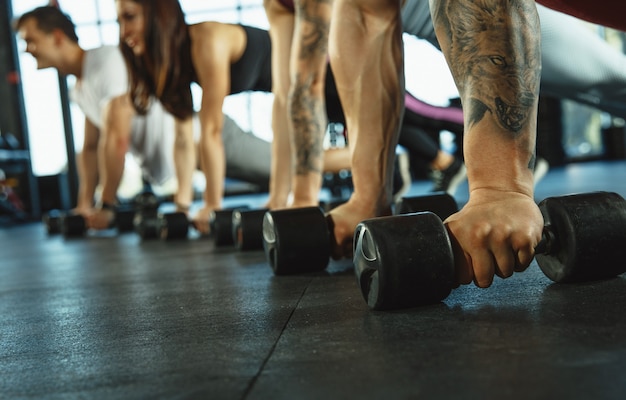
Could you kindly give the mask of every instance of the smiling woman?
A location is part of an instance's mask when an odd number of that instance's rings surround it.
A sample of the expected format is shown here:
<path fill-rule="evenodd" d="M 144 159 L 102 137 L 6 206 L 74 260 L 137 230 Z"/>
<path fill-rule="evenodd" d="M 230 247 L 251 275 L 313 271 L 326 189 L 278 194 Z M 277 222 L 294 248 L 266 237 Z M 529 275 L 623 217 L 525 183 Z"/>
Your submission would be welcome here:
<path fill-rule="evenodd" d="M 66 168 L 67 160 L 64 137 L 65 133 L 61 103 L 58 76 L 54 70 L 49 69 L 38 71 L 35 60 L 27 54 L 22 53 L 19 58 L 27 121 L 31 142 L 31 157 L 34 174 L 38 176 L 58 174 Z M 75 23 L 81 46 L 88 49 L 106 45 L 114 45 L 118 43 L 119 33 L 114 1 L 90 0 L 59 0 L 59 5 L 63 11 L 69 15 Z M 199 2 L 192 0 L 180 0 L 181 5 L 187 20 L 194 21 L 207 19 L 232 23 L 245 22 L 250 25 L 266 28 L 267 24 L 261 0 L 255 1 L 245 0 L 213 0 L 209 2 Z M 271 130 L 268 94 L 255 93 L 230 96 L 224 101 L 224 112 L 232 117 L 244 130 L 251 130 L 254 126 L 254 133 L 265 139 L 271 139 Z M 79 151 L 83 146 L 84 117 L 77 105 L 70 103 L 71 117 L 71 130 L 73 134 L 74 148 Z M 12 15 L 18 16 L 37 7 L 50 4 L 48 0 L 12 0 Z M 192 88 L 195 110 L 199 107 L 198 97 L 201 91 L 195 84 Z M 128 174 L 137 175 L 138 169 L 130 157 L 127 162 Z M 71 88 L 75 82 L 74 77 L 67 77 L 67 85 Z M 18 45 L 21 50 L 25 50 L 25 43 L 20 41 Z"/>

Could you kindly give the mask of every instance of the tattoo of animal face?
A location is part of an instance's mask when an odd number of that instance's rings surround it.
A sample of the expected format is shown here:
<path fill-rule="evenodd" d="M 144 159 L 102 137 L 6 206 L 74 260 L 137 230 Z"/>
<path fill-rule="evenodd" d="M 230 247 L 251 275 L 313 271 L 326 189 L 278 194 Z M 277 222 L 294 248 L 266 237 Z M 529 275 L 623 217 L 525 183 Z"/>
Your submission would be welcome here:
<path fill-rule="evenodd" d="M 515 135 L 520 132 L 527 122 L 538 94 L 540 70 L 541 69 L 539 28 L 534 1 L 516 0 L 450 0 L 446 1 L 433 2 L 433 18 L 441 27 L 449 47 L 447 58 L 461 95 L 466 100 L 464 105 L 467 112 L 467 121 L 470 126 L 482 120 L 487 113 L 491 113 L 501 127 Z"/>

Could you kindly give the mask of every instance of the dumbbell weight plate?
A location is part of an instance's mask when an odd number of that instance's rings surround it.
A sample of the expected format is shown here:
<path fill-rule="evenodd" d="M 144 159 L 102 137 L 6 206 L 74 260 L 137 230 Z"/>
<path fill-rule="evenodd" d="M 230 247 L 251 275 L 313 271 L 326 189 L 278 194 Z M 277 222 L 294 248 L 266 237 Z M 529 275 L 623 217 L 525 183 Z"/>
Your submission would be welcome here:
<path fill-rule="evenodd" d="M 62 234 L 66 237 L 76 237 L 83 236 L 87 230 L 86 225 L 86 221 L 82 215 L 78 214 L 69 213 L 64 216 L 61 220 L 61 228 Z"/>
<path fill-rule="evenodd" d="M 458 211 L 458 206 L 455 199 L 452 196 L 445 192 L 439 192 L 423 196 L 404 197 L 395 204 L 394 215 L 405 214 L 428 211 L 435 213 L 442 221 Z"/>
<path fill-rule="evenodd" d="M 63 214 L 58 210 L 52 210 L 45 214 L 42 219 L 48 235 L 52 235 L 61 233 L 61 221 Z"/>
<path fill-rule="evenodd" d="M 180 239 L 185 239 L 188 237 L 189 225 L 189 221 L 187 215 L 182 212 L 176 212 L 159 215 L 160 233 L 160 237 L 165 240 Z"/>
<path fill-rule="evenodd" d="M 263 238 L 265 254 L 271 267 L 276 275 L 281 275 L 312 272 L 325 269 L 330 259 L 330 234 L 328 230 L 328 225 L 325 215 L 319 207 L 301 208 L 269 211 L 265 214 L 263 222 Z"/>
<path fill-rule="evenodd" d="M 233 241 L 238 249 L 242 251 L 263 249 L 263 221 L 265 213 L 269 210 L 266 209 L 260 209 L 256 210 L 233 210 L 232 221 Z"/>
<path fill-rule="evenodd" d="M 128 208 L 120 208 L 116 210 L 114 220 L 114 224 L 119 232 L 130 232 L 135 229 L 134 222 L 135 212 L 134 208 Z"/>
<path fill-rule="evenodd" d="M 227 208 L 213 211 L 210 216 L 209 220 L 211 235 L 214 237 L 215 245 L 219 247 L 224 246 L 231 246 L 234 244 L 233 237 L 233 228 L 232 224 L 233 218 L 233 212 L 236 210 L 243 210 L 249 208 L 245 206 L 239 207 Z"/>
<path fill-rule="evenodd" d="M 626 272 L 626 203 L 622 197 L 615 193 L 598 192 L 548 198 L 539 204 L 547 230 L 552 231 L 553 242 L 548 245 L 547 254 L 536 254 L 537 263 L 548 278 L 556 282 L 579 282 L 611 278 Z"/>
<path fill-rule="evenodd" d="M 155 239 L 159 237 L 161 229 L 161 219 L 156 211 L 152 212 L 144 212 L 137 212 L 134 218 L 134 225 L 136 233 L 143 239 Z"/>
<path fill-rule="evenodd" d="M 355 233 L 353 258 L 358 285 L 369 307 L 374 310 L 382 310 L 406 308 L 436 303 L 446 298 L 451 291 L 454 280 L 454 260 L 452 248 L 447 231 L 440 218 L 432 212 L 424 212 L 401 215 L 375 218 L 363 221 L 357 226 Z"/>

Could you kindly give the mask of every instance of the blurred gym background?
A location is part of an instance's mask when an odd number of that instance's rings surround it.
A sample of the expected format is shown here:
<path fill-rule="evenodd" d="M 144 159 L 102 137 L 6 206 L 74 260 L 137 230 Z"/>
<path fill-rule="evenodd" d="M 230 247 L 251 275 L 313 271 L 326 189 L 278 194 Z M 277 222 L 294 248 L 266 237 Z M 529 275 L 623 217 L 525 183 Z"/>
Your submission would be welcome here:
<path fill-rule="evenodd" d="M 19 218 L 25 220 L 38 219 L 42 212 L 54 208 L 69 208 L 73 206 L 77 186 L 74 154 L 82 148 L 84 115 L 68 98 L 66 89 L 74 84 L 73 77 L 60 77 L 54 69 L 37 71 L 34 58 L 24 52 L 25 45 L 11 29 L 11 20 L 35 7 L 56 3 L 76 24 L 81 46 L 86 49 L 118 42 L 118 28 L 113 0 L 62 0 L 58 1 L 26 0 L 0 0 L 0 97 L 3 103 L 0 112 L 0 199 L 6 200 L 13 195 L 13 205 L 21 205 Z M 624 121 L 577 103 L 542 97 L 541 105 L 543 122 L 538 141 L 543 156 L 554 166 L 589 160 L 624 158 Z M 427 42 L 405 35 L 406 88 L 421 99 L 436 105 L 447 105 L 457 94 L 443 56 Z M 210 20 L 245 24 L 267 29 L 268 25 L 261 0 L 180 0 L 189 23 Z M 271 140 L 271 94 L 245 93 L 231 96 L 225 102 L 224 111 L 244 128 L 267 140 Z M 130 194 L 140 186 L 140 172 L 130 157 L 127 161 L 127 177 L 120 191 Z M 619 49 L 624 50 L 624 34 L 591 25 L 587 26 Z M 444 131 L 441 137 L 442 145 L 453 151 L 454 138 Z M 0 206 L 0 224 L 13 219 L 6 215 L 16 212 Z M 197 87 L 194 92 L 195 101 L 199 99 Z"/>

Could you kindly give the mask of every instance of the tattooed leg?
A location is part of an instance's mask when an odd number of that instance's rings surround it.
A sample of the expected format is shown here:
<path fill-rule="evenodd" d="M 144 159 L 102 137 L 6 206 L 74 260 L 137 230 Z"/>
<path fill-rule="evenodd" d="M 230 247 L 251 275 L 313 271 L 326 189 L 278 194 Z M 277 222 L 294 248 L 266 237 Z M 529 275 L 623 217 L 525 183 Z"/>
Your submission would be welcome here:
<path fill-rule="evenodd" d="M 293 207 L 318 205 L 318 197 L 322 182 L 323 156 L 323 140 L 327 124 L 324 96 L 324 85 L 328 48 L 328 34 L 332 0 L 295 0 L 295 10 L 296 14 L 290 72 L 291 80 L 288 102 L 288 112 L 290 119 L 290 130 L 292 135 L 294 171 L 293 182 Z"/>

